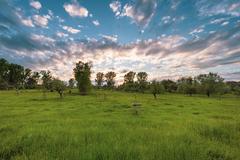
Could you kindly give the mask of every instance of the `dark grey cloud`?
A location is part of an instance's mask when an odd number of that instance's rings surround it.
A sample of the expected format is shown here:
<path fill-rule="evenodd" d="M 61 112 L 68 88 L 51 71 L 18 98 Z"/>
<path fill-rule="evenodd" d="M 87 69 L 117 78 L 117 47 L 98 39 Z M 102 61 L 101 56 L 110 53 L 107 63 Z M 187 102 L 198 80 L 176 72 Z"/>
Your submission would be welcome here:
<path fill-rule="evenodd" d="M 122 16 L 126 16 L 132 18 L 133 21 L 140 26 L 146 27 L 151 20 L 154 14 L 157 7 L 157 0 L 137 0 L 131 4 L 127 4 L 123 7 Z"/>

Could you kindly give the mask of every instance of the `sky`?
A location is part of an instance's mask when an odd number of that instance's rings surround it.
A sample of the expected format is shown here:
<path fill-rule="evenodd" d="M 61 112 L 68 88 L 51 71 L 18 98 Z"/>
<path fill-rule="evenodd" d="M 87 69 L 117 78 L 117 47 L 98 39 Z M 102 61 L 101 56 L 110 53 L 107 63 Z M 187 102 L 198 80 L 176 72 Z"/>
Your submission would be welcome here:
<path fill-rule="evenodd" d="M 52 71 L 53 75 L 63 80 L 67 80 L 73 77 L 73 69 L 77 61 L 92 62 L 93 66 L 92 71 L 92 79 L 94 79 L 96 73 L 100 71 L 105 73 L 109 71 L 115 71 L 117 74 L 117 81 L 121 83 L 126 72 L 131 71 L 138 72 L 143 71 L 149 73 L 149 80 L 156 79 L 170 79 L 175 80 L 183 76 L 194 76 L 200 74 L 211 72 L 218 73 L 227 80 L 240 80 L 240 0 L 234 0 L 128 0 L 26 0 L 0 0 L 0 57 L 4 58 L 13 63 L 17 63 L 30 68 L 35 71 L 46 70 Z"/>

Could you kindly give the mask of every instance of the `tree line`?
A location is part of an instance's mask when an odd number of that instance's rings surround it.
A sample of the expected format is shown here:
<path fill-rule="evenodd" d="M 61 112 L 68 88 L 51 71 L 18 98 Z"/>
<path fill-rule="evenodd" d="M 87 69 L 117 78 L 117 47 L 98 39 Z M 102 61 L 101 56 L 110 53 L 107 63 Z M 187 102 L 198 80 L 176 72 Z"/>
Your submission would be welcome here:
<path fill-rule="evenodd" d="M 170 80 L 169 79 L 160 81 L 155 80 L 149 81 L 148 78 L 148 74 L 145 72 L 138 72 L 138 73 L 131 71 L 127 72 L 124 76 L 124 82 L 120 85 L 116 85 L 116 74 L 113 70 L 104 74 L 103 72 L 97 72 L 94 86 L 91 81 L 91 75 L 92 63 L 79 61 L 73 70 L 74 78 L 72 78 L 67 82 L 62 81 L 55 77 L 53 77 L 50 71 L 43 70 L 39 72 L 33 71 L 18 64 L 10 63 L 6 60 L 2 58 L 0 61 L 0 89 L 16 89 L 17 92 L 20 89 L 34 89 L 38 88 L 42 89 L 44 97 L 47 91 L 57 91 L 62 99 L 64 90 L 68 89 L 70 94 L 72 88 L 78 88 L 80 94 L 85 95 L 89 93 L 92 88 L 101 89 L 107 89 L 124 91 L 129 92 L 152 93 L 155 99 L 157 95 L 165 92 L 176 93 L 181 93 L 189 95 L 198 94 L 204 94 L 209 97 L 213 94 L 217 94 L 222 95 L 228 93 L 232 93 L 240 96 L 240 82 L 231 81 L 229 82 L 224 82 L 224 80 L 221 76 L 216 73 L 201 74 L 194 77 L 182 77 L 176 81 Z"/>

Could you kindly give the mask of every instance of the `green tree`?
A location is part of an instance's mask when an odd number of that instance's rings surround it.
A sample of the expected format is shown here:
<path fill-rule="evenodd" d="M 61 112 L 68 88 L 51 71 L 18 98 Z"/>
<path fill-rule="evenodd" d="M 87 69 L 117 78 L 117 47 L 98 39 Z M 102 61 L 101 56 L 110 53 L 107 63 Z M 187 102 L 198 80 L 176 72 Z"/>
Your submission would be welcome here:
<path fill-rule="evenodd" d="M 8 83 L 16 88 L 17 92 L 19 90 L 21 86 L 24 79 L 24 67 L 20 65 L 16 64 L 10 64 L 9 66 L 8 79 Z"/>
<path fill-rule="evenodd" d="M 46 90 L 51 90 L 52 88 L 51 84 L 52 78 L 51 72 L 49 70 L 47 71 L 44 70 L 40 71 L 42 83 L 43 88 Z"/>
<path fill-rule="evenodd" d="M 77 64 L 76 62 L 76 67 L 73 69 L 75 78 L 77 82 L 77 84 L 80 94 L 85 95 L 90 91 L 91 85 L 90 77 L 91 75 L 91 66 L 92 66 L 90 62 L 85 63 L 81 61 L 80 60 Z"/>
<path fill-rule="evenodd" d="M 139 72 L 137 75 L 137 80 L 138 88 L 140 92 L 144 93 L 144 91 L 145 91 L 147 87 L 147 83 L 148 75 L 146 72 Z"/>
<path fill-rule="evenodd" d="M 66 86 L 63 81 L 62 81 L 58 79 L 53 79 L 51 82 L 54 90 L 57 91 L 58 95 L 59 93 L 60 98 L 63 98 L 63 94 L 66 87 Z"/>
<path fill-rule="evenodd" d="M 75 84 L 75 82 L 74 78 L 70 78 L 72 79 L 69 79 L 68 83 L 69 93 L 71 94 L 72 93 L 71 89 L 73 89 Z"/>
<path fill-rule="evenodd" d="M 36 88 L 37 85 L 39 80 L 40 76 L 39 72 L 35 72 L 31 73 L 31 74 L 26 80 L 25 84 L 25 88 L 29 89 L 33 89 Z"/>
<path fill-rule="evenodd" d="M 100 72 L 99 71 L 96 75 L 96 77 L 95 81 L 98 88 L 101 88 L 103 84 L 104 80 L 104 73 Z"/>
<path fill-rule="evenodd" d="M 131 71 L 127 73 L 124 75 L 124 87 L 126 91 L 135 91 L 136 86 L 134 82 L 134 80 L 136 73 Z"/>
<path fill-rule="evenodd" d="M 159 94 L 164 93 L 165 89 L 163 85 L 159 82 L 155 80 L 153 80 L 150 85 L 150 88 L 151 92 L 156 100 L 157 96 L 157 94 Z"/>
<path fill-rule="evenodd" d="M 199 83 L 203 91 L 209 98 L 210 96 L 210 95 L 217 92 L 218 88 L 222 84 L 224 79 L 217 74 L 215 73 L 211 73 L 211 72 L 208 74 L 201 74 L 196 77 L 196 79 Z"/>
<path fill-rule="evenodd" d="M 72 79 L 69 79 L 68 83 L 68 87 L 71 89 L 74 88 L 75 82 L 74 78 L 70 78 Z"/>
<path fill-rule="evenodd" d="M 169 80 L 162 80 L 161 82 L 164 87 L 166 91 L 171 93 L 176 91 L 178 87 L 177 86 L 176 82 L 173 81 L 168 79 Z"/>
<path fill-rule="evenodd" d="M 116 76 L 116 73 L 112 71 L 109 72 L 105 74 L 105 76 L 108 89 L 109 88 L 113 88 L 115 83 L 115 80 L 114 80 Z"/>
<path fill-rule="evenodd" d="M 197 82 L 191 77 L 183 77 L 177 81 L 178 87 L 177 91 L 185 94 L 189 94 L 191 96 L 196 93 L 196 88 Z"/>
<path fill-rule="evenodd" d="M 9 64 L 6 59 L 1 58 L 0 61 L 0 89 L 8 89 L 8 78 Z"/>

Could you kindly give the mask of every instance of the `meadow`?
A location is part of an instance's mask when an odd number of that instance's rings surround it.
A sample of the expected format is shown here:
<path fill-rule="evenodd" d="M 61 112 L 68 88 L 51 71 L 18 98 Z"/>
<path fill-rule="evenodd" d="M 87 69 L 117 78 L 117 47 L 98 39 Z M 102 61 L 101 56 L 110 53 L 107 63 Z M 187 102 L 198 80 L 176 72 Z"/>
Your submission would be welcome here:
<path fill-rule="evenodd" d="M 236 160 L 240 159 L 240 99 L 231 95 L 226 96 L 221 99 L 217 97 L 195 96 L 189 96 L 177 94 L 162 94 L 155 100 L 151 94 L 130 93 L 111 91 L 97 91 L 89 95 L 83 96 L 78 95 L 76 90 L 71 94 L 66 94 L 63 99 L 60 99 L 58 94 L 53 92 L 47 93 L 46 99 L 43 99 L 42 92 L 38 90 L 26 90 L 18 94 L 14 91 L 0 91 L 0 159 L 8 160 L 12 159 L 25 160 L 42 160 L 49 159 L 53 160 L 74 159 L 88 159 L 103 160 L 107 159 L 120 160 L 159 160 Z M 140 103 L 141 106 L 133 107 L 132 103 Z"/>

